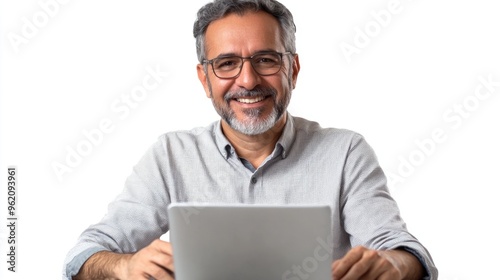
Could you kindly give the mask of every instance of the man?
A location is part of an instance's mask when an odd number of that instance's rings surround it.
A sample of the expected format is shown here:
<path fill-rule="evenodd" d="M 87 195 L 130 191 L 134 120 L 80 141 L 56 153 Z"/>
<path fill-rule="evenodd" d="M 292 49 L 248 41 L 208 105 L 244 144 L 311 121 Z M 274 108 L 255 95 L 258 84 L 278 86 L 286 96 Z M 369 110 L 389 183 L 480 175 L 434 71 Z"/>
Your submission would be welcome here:
<path fill-rule="evenodd" d="M 317 203 L 331 205 L 333 224 L 333 251 L 332 278 L 337 279 L 437 279 L 437 271 L 428 252 L 406 229 L 395 203 L 388 193 L 385 178 L 370 147 L 360 135 L 347 130 L 323 129 L 316 123 L 292 116 L 286 110 L 300 70 L 299 58 L 295 49 L 295 27 L 291 13 L 281 4 L 273 0 L 216 0 L 200 9 L 193 29 L 200 63 L 197 67 L 198 77 L 221 119 L 209 126 L 188 131 L 167 133 L 159 138 L 134 169 L 133 174 L 128 179 L 123 193 L 110 205 L 108 213 L 101 222 L 87 229 L 81 236 L 78 244 L 68 254 L 64 270 L 65 279 L 174 279 L 174 258 L 170 243 L 158 239 L 168 228 L 167 208 L 170 203 L 187 201 L 268 204 Z"/>

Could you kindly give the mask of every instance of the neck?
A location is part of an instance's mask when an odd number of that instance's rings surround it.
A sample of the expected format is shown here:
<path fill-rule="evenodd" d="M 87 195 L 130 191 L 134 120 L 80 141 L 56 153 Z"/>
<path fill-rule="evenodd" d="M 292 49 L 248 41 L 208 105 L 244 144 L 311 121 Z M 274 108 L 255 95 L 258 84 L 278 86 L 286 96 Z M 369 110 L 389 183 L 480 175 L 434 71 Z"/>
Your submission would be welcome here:
<path fill-rule="evenodd" d="M 249 135 L 243 134 L 233 129 L 224 121 L 222 121 L 222 130 L 227 139 L 231 143 L 239 157 L 243 158 L 250 162 L 255 168 L 259 167 L 262 163 L 273 151 L 276 144 L 282 133 L 286 123 L 286 114 L 284 114 L 277 122 L 273 128 L 261 134 L 255 135 Z"/>

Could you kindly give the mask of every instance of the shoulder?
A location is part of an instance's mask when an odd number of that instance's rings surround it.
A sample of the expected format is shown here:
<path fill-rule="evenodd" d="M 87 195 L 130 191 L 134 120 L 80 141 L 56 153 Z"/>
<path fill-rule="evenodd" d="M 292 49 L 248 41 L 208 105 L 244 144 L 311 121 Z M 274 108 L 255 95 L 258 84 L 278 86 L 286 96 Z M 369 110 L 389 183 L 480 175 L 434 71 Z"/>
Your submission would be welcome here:
<path fill-rule="evenodd" d="M 343 128 L 327 127 L 323 127 L 317 122 L 294 116 L 293 119 L 295 129 L 298 139 L 304 138 L 310 141 L 327 141 L 331 143 L 357 143 L 361 141 L 364 141 L 364 137 L 359 133 L 352 130 L 347 129 Z"/>
<path fill-rule="evenodd" d="M 168 163 L 185 164 L 191 159 L 195 158 L 194 154 L 207 153 L 213 153 L 216 149 L 214 132 L 217 122 L 215 122 L 210 125 L 205 127 L 199 127 L 188 130 L 180 130 L 163 133 L 158 137 L 156 141 L 151 144 L 136 166 L 137 170 L 141 169 L 146 173 L 150 173 L 160 169 L 163 170 Z M 161 176 L 160 172 L 154 176 Z M 157 166 L 164 166 L 160 168 Z"/>
<path fill-rule="evenodd" d="M 204 127 L 197 127 L 187 130 L 179 130 L 167 132 L 159 136 L 159 139 L 165 139 L 186 138 L 197 138 L 202 137 L 208 134 L 211 135 L 214 133 L 216 125 L 219 122 L 214 122 L 209 125 Z"/>
<path fill-rule="evenodd" d="M 188 148 L 199 145 L 207 145 L 215 142 L 215 132 L 217 127 L 218 121 L 216 121 L 205 127 L 197 127 L 187 130 L 179 130 L 167 132 L 160 135 L 154 145 L 158 148 L 163 148 L 161 149 L 169 148 L 169 149 L 173 148 L 177 149 Z"/>

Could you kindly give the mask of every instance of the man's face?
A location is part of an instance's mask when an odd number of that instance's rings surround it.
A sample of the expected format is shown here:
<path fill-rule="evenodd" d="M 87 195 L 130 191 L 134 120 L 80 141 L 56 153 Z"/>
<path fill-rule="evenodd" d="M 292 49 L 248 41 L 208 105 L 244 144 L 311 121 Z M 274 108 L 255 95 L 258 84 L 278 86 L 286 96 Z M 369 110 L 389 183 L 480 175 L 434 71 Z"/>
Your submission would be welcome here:
<path fill-rule="evenodd" d="M 283 66 L 278 73 L 268 76 L 261 76 L 253 69 L 250 60 L 244 60 L 241 72 L 237 77 L 229 79 L 221 79 L 215 76 L 211 65 L 207 65 L 207 70 L 205 74 L 202 64 L 197 66 L 198 76 L 206 91 L 207 97 L 211 98 L 216 110 L 225 122 L 233 129 L 247 135 L 254 135 L 262 133 L 285 121 L 285 113 L 291 96 L 291 92 L 294 87 L 299 69 L 298 56 L 288 55 L 283 55 Z M 221 19 L 213 22 L 208 26 L 205 37 L 206 58 L 210 60 L 220 56 L 233 55 L 244 57 L 248 57 L 260 52 L 271 51 L 283 53 L 287 51 L 281 42 L 279 23 L 273 16 L 263 12 L 248 12 L 243 15 L 230 14 Z"/>

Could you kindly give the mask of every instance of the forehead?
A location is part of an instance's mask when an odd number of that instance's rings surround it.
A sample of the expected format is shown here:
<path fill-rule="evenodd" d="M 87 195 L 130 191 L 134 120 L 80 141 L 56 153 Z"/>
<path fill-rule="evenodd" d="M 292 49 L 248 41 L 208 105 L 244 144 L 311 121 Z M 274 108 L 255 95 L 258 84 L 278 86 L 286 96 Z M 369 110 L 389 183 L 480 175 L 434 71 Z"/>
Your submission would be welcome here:
<path fill-rule="evenodd" d="M 247 12 L 242 15 L 232 13 L 211 23 L 206 30 L 205 39 L 206 54 L 207 58 L 212 58 L 224 54 L 233 54 L 243 56 L 248 56 L 258 51 L 269 50 L 273 50 L 282 52 L 285 51 L 281 39 L 281 34 L 278 20 L 271 15 L 260 10 L 259 12 Z"/>

